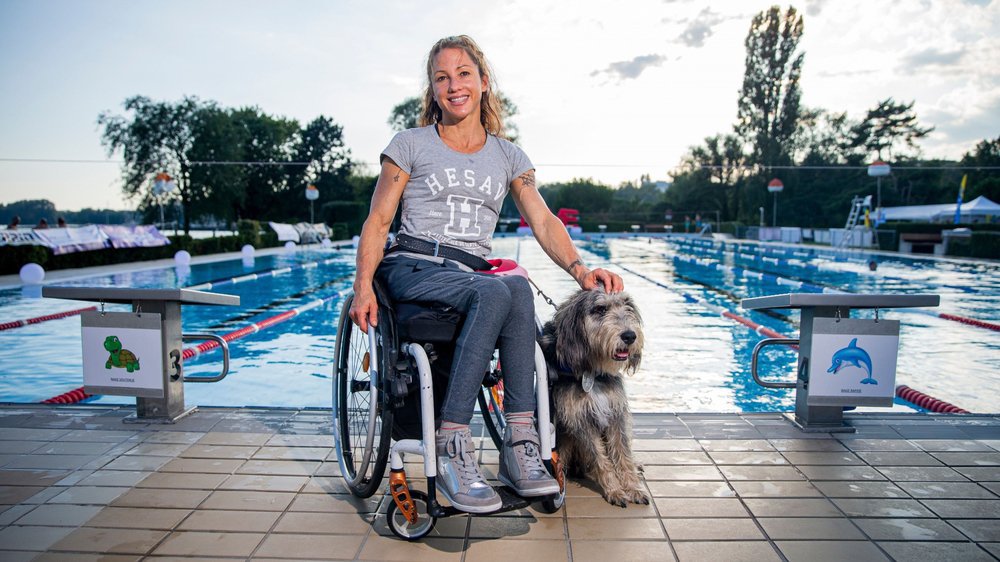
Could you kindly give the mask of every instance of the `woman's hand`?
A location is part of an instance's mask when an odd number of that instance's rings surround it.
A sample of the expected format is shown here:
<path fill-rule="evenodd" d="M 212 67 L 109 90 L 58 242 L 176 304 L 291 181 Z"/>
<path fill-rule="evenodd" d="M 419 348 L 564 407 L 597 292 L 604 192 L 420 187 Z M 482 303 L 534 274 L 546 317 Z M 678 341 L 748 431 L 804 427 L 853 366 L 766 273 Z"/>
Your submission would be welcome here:
<path fill-rule="evenodd" d="M 576 279 L 581 288 L 586 290 L 590 290 L 602 285 L 607 293 L 617 293 L 623 291 L 624 287 L 622 278 L 617 274 L 602 268 L 598 268 L 590 270 L 579 266 L 575 272 L 579 275 Z"/>
<path fill-rule="evenodd" d="M 367 332 L 369 325 L 373 326 L 377 326 L 378 320 L 378 306 L 377 299 L 370 285 L 367 287 L 359 289 L 356 288 L 354 298 L 349 313 L 351 319 L 363 332 Z"/>

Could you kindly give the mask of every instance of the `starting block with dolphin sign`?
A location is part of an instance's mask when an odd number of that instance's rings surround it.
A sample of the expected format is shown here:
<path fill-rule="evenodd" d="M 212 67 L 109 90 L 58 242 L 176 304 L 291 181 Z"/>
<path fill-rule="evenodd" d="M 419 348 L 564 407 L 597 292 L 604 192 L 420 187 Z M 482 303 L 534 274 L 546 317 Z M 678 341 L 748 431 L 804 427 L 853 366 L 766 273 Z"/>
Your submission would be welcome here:
<path fill-rule="evenodd" d="M 892 294 L 872 295 L 792 293 L 745 299 L 741 303 L 743 308 L 751 310 L 776 309 L 801 309 L 800 338 L 771 338 L 760 341 L 753 351 L 751 372 L 757 384 L 769 388 L 796 388 L 796 404 L 793 422 L 804 431 L 841 432 L 854 432 L 854 428 L 844 424 L 843 411 L 846 406 L 892 406 L 895 393 L 895 375 L 899 335 L 899 321 L 878 318 L 878 311 L 891 308 L 934 307 L 940 304 L 940 295 L 900 295 Z M 799 346 L 797 377 L 794 383 L 761 380 L 757 372 L 758 355 L 764 347 L 781 344 Z M 849 318 L 851 309 L 876 309 L 876 319 Z"/>

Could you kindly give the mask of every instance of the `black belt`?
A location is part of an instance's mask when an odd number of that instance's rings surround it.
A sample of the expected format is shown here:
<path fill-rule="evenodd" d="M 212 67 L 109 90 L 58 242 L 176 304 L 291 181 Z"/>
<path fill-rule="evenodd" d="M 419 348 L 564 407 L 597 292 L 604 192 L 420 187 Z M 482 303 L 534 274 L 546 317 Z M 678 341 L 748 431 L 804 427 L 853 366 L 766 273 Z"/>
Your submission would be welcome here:
<path fill-rule="evenodd" d="M 396 243 L 385 251 L 386 255 L 394 252 L 405 251 L 431 256 L 439 257 L 459 262 L 476 271 L 491 270 L 492 266 L 489 262 L 482 258 L 454 247 L 441 244 L 437 242 L 432 242 L 401 233 L 396 236 Z"/>

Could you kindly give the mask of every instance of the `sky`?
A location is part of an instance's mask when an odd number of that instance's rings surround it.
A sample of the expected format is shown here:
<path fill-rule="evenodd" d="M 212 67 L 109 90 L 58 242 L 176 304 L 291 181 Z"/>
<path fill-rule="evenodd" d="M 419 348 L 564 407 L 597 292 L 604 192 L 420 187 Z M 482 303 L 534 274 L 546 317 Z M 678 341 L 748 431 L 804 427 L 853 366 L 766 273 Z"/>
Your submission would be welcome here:
<path fill-rule="evenodd" d="M 119 155 L 107 155 L 96 121 L 101 111 L 123 113 L 123 100 L 136 94 L 171 102 L 190 95 L 228 107 L 256 106 L 266 113 L 307 122 L 323 114 L 344 126 L 344 140 L 354 159 L 368 165 L 370 173 L 393 133 L 387 123 L 393 105 L 422 92 L 427 50 L 440 37 L 465 33 L 476 39 L 494 67 L 497 85 L 516 105 L 520 143 L 535 164 L 539 184 L 586 176 L 613 186 L 645 175 L 667 182 L 686 152 L 709 136 L 729 132 L 735 120 L 745 58 L 744 42 L 752 17 L 773 3 L 754 0 L 627 0 L 620 2 L 588 0 L 439 0 L 435 1 L 241 0 L 0 0 L 0 203 L 45 198 L 62 210 L 93 208 L 131 209 L 136 205 L 122 196 Z M 983 139 L 1000 136 L 1000 0 L 800 0 L 793 4 L 804 17 L 802 104 L 860 118 L 882 98 L 913 103 L 921 124 L 936 127 L 921 145 L 924 156 L 957 159 Z"/>

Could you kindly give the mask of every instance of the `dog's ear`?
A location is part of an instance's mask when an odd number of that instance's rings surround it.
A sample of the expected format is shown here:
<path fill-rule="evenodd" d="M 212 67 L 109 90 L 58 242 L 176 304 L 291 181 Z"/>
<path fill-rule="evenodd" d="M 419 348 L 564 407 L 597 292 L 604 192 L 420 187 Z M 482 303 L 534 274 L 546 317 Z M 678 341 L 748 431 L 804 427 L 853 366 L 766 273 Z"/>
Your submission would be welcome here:
<path fill-rule="evenodd" d="M 587 291 L 580 290 L 560 306 L 555 315 L 553 321 L 556 331 L 556 343 L 557 365 L 576 373 L 591 371 L 589 359 L 590 355 L 589 339 L 585 332 L 586 304 L 590 298 Z"/>

